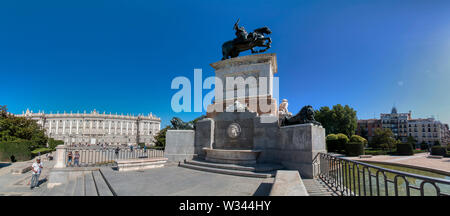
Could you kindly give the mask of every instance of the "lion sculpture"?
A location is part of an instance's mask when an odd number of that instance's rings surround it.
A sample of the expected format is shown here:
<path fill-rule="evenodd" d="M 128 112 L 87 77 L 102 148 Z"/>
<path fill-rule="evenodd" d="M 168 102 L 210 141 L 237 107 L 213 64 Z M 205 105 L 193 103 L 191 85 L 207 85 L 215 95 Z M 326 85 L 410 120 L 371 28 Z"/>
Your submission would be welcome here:
<path fill-rule="evenodd" d="M 321 123 L 316 121 L 314 117 L 314 109 L 309 105 L 306 106 L 304 106 L 299 112 L 299 113 L 294 116 L 285 116 L 280 119 L 280 125 L 283 126 L 299 124 L 303 124 L 310 123 L 321 126 Z"/>

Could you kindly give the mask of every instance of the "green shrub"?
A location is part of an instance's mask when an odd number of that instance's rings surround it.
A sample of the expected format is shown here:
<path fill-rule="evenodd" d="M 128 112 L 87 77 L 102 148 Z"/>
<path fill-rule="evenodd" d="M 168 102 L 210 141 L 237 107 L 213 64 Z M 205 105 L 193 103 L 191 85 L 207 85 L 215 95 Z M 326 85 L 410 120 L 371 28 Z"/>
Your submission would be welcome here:
<path fill-rule="evenodd" d="M 326 143 L 327 151 L 330 152 L 337 152 L 338 137 L 334 134 L 330 134 L 328 135 L 327 135 L 326 139 Z"/>
<path fill-rule="evenodd" d="M 36 149 L 32 151 L 31 152 L 31 156 L 34 157 L 38 156 L 40 152 L 40 156 L 41 155 L 54 151 L 54 149 L 48 148 L 39 148 L 37 149 Z"/>
<path fill-rule="evenodd" d="M 350 143 L 346 143 L 345 146 L 346 155 L 349 156 L 355 156 L 364 155 L 364 144 L 359 142 L 348 142 Z"/>
<path fill-rule="evenodd" d="M 337 140 L 337 144 L 336 149 L 337 147 L 337 152 L 344 153 L 345 153 L 345 143 L 346 145 L 349 141 L 349 139 L 345 134 L 339 133 L 337 134 L 336 135 L 338 139 Z"/>
<path fill-rule="evenodd" d="M 364 138 L 358 135 L 352 135 L 350 138 L 349 142 L 358 143 L 366 144 L 367 142 L 368 141 Z"/>
<path fill-rule="evenodd" d="M 381 150 L 369 150 L 365 149 L 364 151 L 365 155 L 387 155 L 387 151 Z"/>
<path fill-rule="evenodd" d="M 59 145 L 63 145 L 64 143 L 64 141 L 60 140 L 56 140 L 52 138 L 49 138 L 48 143 L 48 148 L 53 149 L 53 150 Z"/>
<path fill-rule="evenodd" d="M 424 150 L 417 150 L 415 149 L 413 150 L 414 154 L 419 153 L 424 153 L 428 151 Z"/>
<path fill-rule="evenodd" d="M 31 152 L 30 150 L 31 146 L 35 145 L 32 141 L 26 140 L 14 140 L 16 141 L 0 142 L 0 161 L 9 161 L 11 160 L 11 156 L 14 156 L 15 160 L 19 161 L 23 161 L 30 160 L 31 158 Z"/>
<path fill-rule="evenodd" d="M 411 144 L 407 143 L 401 143 L 397 144 L 397 152 L 395 152 L 399 155 L 412 155 L 414 154 L 413 149 Z"/>
<path fill-rule="evenodd" d="M 431 149 L 431 155 L 436 155 L 445 156 L 447 153 L 446 148 L 445 148 L 441 146 L 433 146 Z"/>
<path fill-rule="evenodd" d="M 140 143 L 138 144 L 140 148 L 144 148 L 145 144 L 146 143 Z"/>

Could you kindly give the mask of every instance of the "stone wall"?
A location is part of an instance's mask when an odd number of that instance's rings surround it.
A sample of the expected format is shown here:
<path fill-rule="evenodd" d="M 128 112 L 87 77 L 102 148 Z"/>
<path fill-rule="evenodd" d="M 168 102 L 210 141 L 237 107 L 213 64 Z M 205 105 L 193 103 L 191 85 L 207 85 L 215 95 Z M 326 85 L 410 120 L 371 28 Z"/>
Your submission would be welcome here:
<path fill-rule="evenodd" d="M 166 144 L 164 152 L 164 157 L 173 162 L 183 161 L 184 159 L 188 160 L 192 159 L 195 155 L 195 145 L 194 147 L 195 139 L 195 130 L 168 130 L 166 134 Z"/>
<path fill-rule="evenodd" d="M 253 122 L 257 115 L 257 113 L 246 111 L 244 112 L 224 112 L 217 115 L 214 119 L 215 123 L 214 134 L 214 143 L 213 148 L 218 149 L 235 149 L 233 150 L 242 149 L 253 149 L 254 127 Z M 230 138 L 227 132 L 228 128 L 232 123 L 237 123 L 241 129 L 241 133 L 238 137 L 234 138 Z"/>
<path fill-rule="evenodd" d="M 317 153 L 322 152 L 326 153 L 325 138 L 325 128 L 311 124 L 301 124 L 299 125 L 286 126 L 280 128 L 279 152 L 275 152 L 280 162 L 288 169 L 297 169 L 303 178 L 313 178 L 314 174 L 314 167 L 312 162 Z"/>
<path fill-rule="evenodd" d="M 213 148 L 214 138 L 214 134 L 215 122 L 213 119 L 209 118 L 205 118 L 196 122 L 195 129 L 196 127 L 195 140 L 195 153 L 198 157 L 203 158 L 205 157 L 205 153 L 202 149 L 206 147 L 207 148 Z"/>

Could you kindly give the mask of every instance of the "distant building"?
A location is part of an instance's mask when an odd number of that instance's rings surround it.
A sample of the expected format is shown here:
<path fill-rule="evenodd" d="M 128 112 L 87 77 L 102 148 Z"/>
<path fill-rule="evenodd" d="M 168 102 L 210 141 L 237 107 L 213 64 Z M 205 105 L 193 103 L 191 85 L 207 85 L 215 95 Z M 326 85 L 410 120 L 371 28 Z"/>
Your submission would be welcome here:
<path fill-rule="evenodd" d="M 46 114 L 43 112 L 34 113 L 27 110 L 24 114 L 15 116 L 29 118 L 34 120 L 45 129 L 48 136 L 55 139 L 64 141 L 66 145 L 95 145 L 99 144 L 114 145 L 134 145 L 138 143 L 144 143 L 151 146 L 154 142 L 153 136 L 160 130 L 160 119 L 150 114 L 146 116 L 142 115 L 136 116 L 133 115 L 101 114 L 95 110 L 90 113 L 80 113 Z"/>
<path fill-rule="evenodd" d="M 396 139 L 406 142 L 409 136 L 414 137 L 418 144 L 424 142 L 431 146 L 436 142 L 438 142 L 443 146 L 450 144 L 450 133 L 448 124 L 441 123 L 433 118 L 419 119 L 412 119 L 410 110 L 408 113 L 398 113 L 396 108 L 392 107 L 391 113 L 385 114 L 380 114 L 380 119 L 372 119 L 358 120 L 358 125 L 356 134 L 364 137 L 371 141 L 374 134 L 374 130 L 377 128 L 387 128 L 392 131 Z"/>
<path fill-rule="evenodd" d="M 424 142 L 431 146 L 435 144 L 435 142 L 439 142 L 443 146 L 447 146 L 448 142 L 449 142 L 448 138 L 448 125 L 435 120 L 434 118 L 429 118 L 425 119 L 413 119 L 408 122 L 408 135 L 413 137 L 417 140 L 418 144 Z"/>
<path fill-rule="evenodd" d="M 380 114 L 381 123 L 383 128 L 390 128 L 393 133 L 395 138 L 401 140 L 402 142 L 406 142 L 407 140 L 408 135 L 407 130 L 407 122 L 412 119 L 411 118 L 411 111 L 408 112 L 410 113 L 398 113 L 396 107 L 392 107 L 391 113 L 385 114 Z"/>
<path fill-rule="evenodd" d="M 370 141 L 374 135 L 374 133 L 375 129 L 380 128 L 382 128 L 381 120 L 379 119 L 367 119 L 365 120 L 358 120 L 357 123 L 357 129 L 356 134 L 361 136 L 365 138 Z"/>

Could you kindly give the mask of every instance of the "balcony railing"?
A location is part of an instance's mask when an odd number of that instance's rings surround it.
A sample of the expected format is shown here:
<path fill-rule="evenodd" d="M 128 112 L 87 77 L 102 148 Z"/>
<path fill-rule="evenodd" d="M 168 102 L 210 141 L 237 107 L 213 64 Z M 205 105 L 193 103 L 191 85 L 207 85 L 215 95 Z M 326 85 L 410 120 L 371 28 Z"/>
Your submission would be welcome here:
<path fill-rule="evenodd" d="M 91 166 L 113 165 L 115 160 L 128 159 L 147 158 L 151 158 L 164 157 L 164 150 L 161 148 L 134 149 L 132 150 L 128 148 L 121 148 L 116 152 L 116 148 L 103 148 L 81 147 L 66 147 L 65 151 L 65 155 L 64 159 L 66 166 L 78 166 L 78 165 L 82 167 Z M 75 165 L 75 154 L 78 150 L 79 155 L 80 153 L 79 163 Z M 68 156 L 68 152 L 72 152 L 72 160 L 69 164 Z"/>
<path fill-rule="evenodd" d="M 318 153 L 313 161 L 316 171 L 316 176 L 320 179 L 339 195 L 346 196 L 450 196 L 450 180 L 442 178 L 435 178 L 384 168 L 369 164 L 342 158 L 330 154 Z"/>

